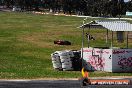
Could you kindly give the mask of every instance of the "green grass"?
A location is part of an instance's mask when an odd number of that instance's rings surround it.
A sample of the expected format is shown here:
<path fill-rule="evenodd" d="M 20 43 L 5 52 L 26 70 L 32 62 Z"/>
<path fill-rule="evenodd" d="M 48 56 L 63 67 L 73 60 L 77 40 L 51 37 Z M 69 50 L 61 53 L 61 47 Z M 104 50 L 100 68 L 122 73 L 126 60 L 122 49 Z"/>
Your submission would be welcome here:
<path fill-rule="evenodd" d="M 79 71 L 57 71 L 52 68 L 52 65 L 50 55 L 52 53 L 59 50 L 72 49 L 76 50 L 75 49 L 79 50 L 81 47 L 81 30 L 80 30 L 76 28 L 82 24 L 82 22 L 83 18 L 69 17 L 62 16 L 44 15 L 27 14 L 23 13 L 11 13 L 1 12 L 0 15 L 0 79 L 15 79 L 19 78 L 23 79 L 32 78 L 77 78 L 81 77 L 81 75 Z M 117 73 L 97 72 L 91 72 L 90 75 L 93 76 L 109 76 L 116 75 L 114 76 L 120 75 L 125 76 L 123 75 L 128 75 L 128 76 L 132 75 L 131 73 Z M 64 46 L 54 45 L 53 42 L 55 40 L 60 40 L 58 39 L 67 40 L 68 40 L 72 42 L 72 46 Z M 103 42 L 101 40 L 97 41 L 98 43 L 91 42 L 91 45 L 94 46 Z M 93 31 L 94 32 L 92 33 L 98 35 L 97 40 L 100 37 L 97 33 L 97 31 Z M 99 34 L 103 31 L 98 31 Z M 92 19 L 87 20 L 91 22 Z M 87 42 L 86 40 L 85 43 Z"/>

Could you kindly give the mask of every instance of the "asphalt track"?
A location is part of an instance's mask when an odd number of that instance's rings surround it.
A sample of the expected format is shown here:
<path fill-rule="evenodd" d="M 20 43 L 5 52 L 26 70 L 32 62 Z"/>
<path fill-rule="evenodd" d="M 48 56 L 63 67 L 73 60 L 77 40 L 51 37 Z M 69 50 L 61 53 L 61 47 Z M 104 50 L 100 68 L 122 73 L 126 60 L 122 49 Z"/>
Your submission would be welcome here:
<path fill-rule="evenodd" d="M 5 81 L 1 80 L 0 83 L 0 88 L 132 88 L 132 85 L 90 85 L 85 87 L 81 87 L 80 84 L 81 83 L 77 80 L 3 80 Z"/>

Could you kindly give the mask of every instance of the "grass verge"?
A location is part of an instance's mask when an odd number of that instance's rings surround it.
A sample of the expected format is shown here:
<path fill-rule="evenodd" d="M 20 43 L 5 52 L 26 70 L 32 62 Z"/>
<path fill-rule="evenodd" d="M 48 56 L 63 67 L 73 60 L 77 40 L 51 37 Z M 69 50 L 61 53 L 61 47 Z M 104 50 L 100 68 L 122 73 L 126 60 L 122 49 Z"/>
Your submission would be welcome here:
<path fill-rule="evenodd" d="M 60 16 L 48 15 L 39 15 L 31 14 L 19 13 L 15 13 L 1 12 L 0 17 L 0 78 L 3 79 L 15 79 L 22 78 L 20 79 L 35 78 L 77 78 L 81 77 L 81 75 L 79 71 L 56 71 L 52 68 L 51 57 L 50 59 L 50 54 L 57 50 L 74 49 L 79 50 L 81 47 L 81 30 L 80 30 L 76 28 L 82 24 L 82 22 L 83 18 L 71 17 Z M 93 76 L 126 76 L 131 76 L 132 74 L 130 73 L 117 73 L 97 72 L 91 72 L 90 75 Z M 67 40 L 72 42 L 72 46 L 64 46 L 54 45 L 53 42 L 55 40 L 60 40 Z M 93 34 L 97 35 L 97 40 L 101 36 L 97 34 L 100 32 L 98 29 L 97 31 L 93 31 Z M 98 43 L 91 42 L 91 45 L 101 44 L 102 43 L 102 39 L 98 41 L 96 42 Z M 87 20 L 91 22 L 92 19 Z M 103 36 L 103 33 L 100 34 Z M 86 40 L 85 43 L 87 42 Z"/>

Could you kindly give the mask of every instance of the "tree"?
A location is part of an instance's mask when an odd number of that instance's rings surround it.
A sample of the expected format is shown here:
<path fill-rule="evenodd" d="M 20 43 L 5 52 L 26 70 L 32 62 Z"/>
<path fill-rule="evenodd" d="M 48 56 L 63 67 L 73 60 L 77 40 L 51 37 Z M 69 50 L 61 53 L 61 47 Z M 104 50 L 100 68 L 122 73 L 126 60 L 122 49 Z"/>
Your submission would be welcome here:
<path fill-rule="evenodd" d="M 127 1 L 127 5 L 126 8 L 127 6 L 126 10 L 130 12 L 132 12 L 132 0 L 128 2 Z"/>
<path fill-rule="evenodd" d="M 111 3 L 110 10 L 110 14 L 114 17 L 116 17 L 117 16 L 119 11 L 118 10 L 118 0 L 111 0 L 110 5 Z"/>
<path fill-rule="evenodd" d="M 119 0 L 118 5 L 118 9 L 119 13 L 118 11 L 119 15 L 125 15 L 126 11 L 126 5 L 124 1 L 125 0 Z"/>
<path fill-rule="evenodd" d="M 22 9 L 29 10 L 35 10 L 40 11 L 40 8 L 43 8 L 44 11 L 45 9 L 50 11 L 51 10 L 56 13 L 57 12 L 63 11 L 64 13 L 65 15 L 65 13 L 70 14 L 72 13 L 77 14 L 79 13 L 81 15 L 100 16 L 110 16 L 108 15 L 115 17 L 119 15 L 123 15 L 127 12 L 125 11 L 132 11 L 132 1 L 130 1 L 126 3 L 125 4 L 124 0 L 0 0 L 4 2 L 2 3 L 8 7 L 15 6 L 13 5 L 18 6 Z"/>

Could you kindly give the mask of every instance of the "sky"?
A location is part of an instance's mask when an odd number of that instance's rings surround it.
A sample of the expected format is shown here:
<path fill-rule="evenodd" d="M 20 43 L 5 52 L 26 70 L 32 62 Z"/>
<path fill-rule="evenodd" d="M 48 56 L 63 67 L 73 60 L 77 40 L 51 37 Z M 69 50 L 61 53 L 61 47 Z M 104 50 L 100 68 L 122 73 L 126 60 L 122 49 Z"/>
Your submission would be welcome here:
<path fill-rule="evenodd" d="M 125 0 L 123 1 L 128 2 L 130 0 Z"/>

